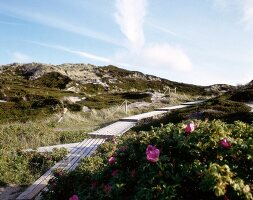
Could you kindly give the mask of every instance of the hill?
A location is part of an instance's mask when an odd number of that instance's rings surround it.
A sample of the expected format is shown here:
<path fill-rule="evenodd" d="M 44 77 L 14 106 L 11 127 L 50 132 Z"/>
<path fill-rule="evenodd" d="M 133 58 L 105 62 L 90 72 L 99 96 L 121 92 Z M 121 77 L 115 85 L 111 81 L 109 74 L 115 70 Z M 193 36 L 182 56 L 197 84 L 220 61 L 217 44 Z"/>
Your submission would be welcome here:
<path fill-rule="evenodd" d="M 121 104 L 124 100 L 128 100 L 132 102 L 142 101 L 149 102 L 155 101 L 154 94 L 158 94 L 164 102 L 169 102 L 168 94 L 170 89 L 176 89 L 178 94 L 196 96 L 208 96 L 215 95 L 230 90 L 234 87 L 227 85 L 215 85 L 207 87 L 175 82 L 139 72 L 135 71 L 130 71 L 110 65 L 101 67 L 88 64 L 71 64 L 53 65 L 38 63 L 34 63 L 22 64 L 14 63 L 0 66 L 0 99 L 8 102 L 0 104 L 0 111 L 1 121 L 22 119 L 25 121 L 31 118 L 44 117 L 56 112 L 60 112 L 64 106 L 73 111 L 81 111 L 84 106 L 93 109 L 99 109 Z"/>

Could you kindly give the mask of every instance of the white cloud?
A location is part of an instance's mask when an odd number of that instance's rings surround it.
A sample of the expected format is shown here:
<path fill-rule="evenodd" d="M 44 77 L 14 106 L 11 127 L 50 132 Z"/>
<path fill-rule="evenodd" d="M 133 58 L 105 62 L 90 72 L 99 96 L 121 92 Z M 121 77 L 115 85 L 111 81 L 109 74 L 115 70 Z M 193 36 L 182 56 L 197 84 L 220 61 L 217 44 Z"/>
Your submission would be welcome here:
<path fill-rule="evenodd" d="M 114 59 L 117 63 L 127 63 L 131 66 L 136 65 L 148 68 L 160 68 L 182 70 L 187 70 L 191 69 L 192 65 L 190 59 L 184 51 L 183 49 L 166 43 L 158 44 L 145 41 L 145 37 L 143 29 L 143 24 L 147 6 L 147 0 L 116 0 L 116 7 L 117 11 L 115 15 L 115 21 L 119 24 L 121 32 L 124 34 L 129 45 L 127 50 L 123 51 L 119 51 L 115 54 Z M 175 35 L 175 33 L 161 27 L 152 24 L 153 27 L 162 31 Z"/>
<path fill-rule="evenodd" d="M 91 59 L 97 61 L 108 63 L 112 62 L 111 61 L 111 60 L 105 57 L 100 56 L 86 52 L 82 51 L 74 50 L 63 46 L 50 44 L 43 43 L 39 42 L 31 41 L 27 41 L 27 42 L 42 46 L 47 47 L 54 49 L 60 50 L 65 52 L 73 54 L 86 58 Z"/>
<path fill-rule="evenodd" d="M 146 0 L 116 0 L 116 7 L 117 11 L 115 14 L 116 21 L 119 25 L 122 32 L 125 36 L 127 39 L 132 50 L 137 50 L 141 48 L 144 44 L 145 40 L 143 30 L 143 26 L 144 18 L 146 11 L 145 7 L 147 3 Z"/>
<path fill-rule="evenodd" d="M 189 58 L 186 54 L 181 48 L 172 46 L 168 44 L 153 44 L 144 49 L 143 54 L 143 59 L 147 62 L 145 63 L 150 63 L 149 65 L 154 67 L 158 67 L 160 66 L 162 67 L 175 69 L 180 70 L 190 70 L 192 66 L 192 64 Z"/>
<path fill-rule="evenodd" d="M 251 0 L 244 0 L 243 10 L 244 12 L 243 20 L 246 24 L 248 29 L 253 29 L 253 1 Z"/>
<path fill-rule="evenodd" d="M 128 51 L 120 52 L 118 52 L 115 56 L 113 60 L 117 63 L 121 64 L 122 63 L 128 63 L 129 66 L 136 66 L 143 67 L 144 72 L 145 70 L 150 71 L 150 69 L 156 69 L 154 70 L 165 69 L 171 69 L 179 71 L 187 71 L 191 70 L 192 66 L 192 64 L 188 56 L 187 55 L 181 48 L 172 46 L 167 44 L 150 44 L 145 46 L 140 52 L 136 53 L 132 53 Z M 125 65 L 123 64 L 123 66 L 127 66 Z"/>
<path fill-rule="evenodd" d="M 33 59 L 29 56 L 23 53 L 19 52 L 14 52 L 12 56 L 13 58 L 12 57 L 13 62 L 24 63 L 31 62 L 32 60 Z"/>
<path fill-rule="evenodd" d="M 214 4 L 215 6 L 223 9 L 224 8 L 228 7 L 228 6 L 236 8 L 242 13 L 241 20 L 246 26 L 246 28 L 252 30 L 253 28 L 253 0 L 214 0 Z"/>

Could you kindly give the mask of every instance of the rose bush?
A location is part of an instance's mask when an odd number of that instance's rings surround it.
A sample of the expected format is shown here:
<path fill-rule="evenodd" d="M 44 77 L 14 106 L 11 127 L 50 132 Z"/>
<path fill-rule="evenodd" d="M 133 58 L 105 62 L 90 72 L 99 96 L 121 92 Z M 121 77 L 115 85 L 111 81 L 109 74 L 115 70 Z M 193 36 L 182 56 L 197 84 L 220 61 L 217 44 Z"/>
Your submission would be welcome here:
<path fill-rule="evenodd" d="M 95 156 L 84 159 L 76 171 L 63 175 L 52 180 L 49 188 L 49 192 L 44 195 L 44 199 L 68 199 L 75 194 L 81 199 L 185 199 L 252 199 L 253 179 L 253 124 L 249 125 L 241 122 L 236 122 L 233 124 L 228 124 L 215 120 L 213 121 L 194 121 L 194 128 L 190 134 L 185 134 L 188 122 L 176 124 L 171 123 L 147 132 L 130 132 L 122 137 L 116 138 L 115 142 L 107 142 L 100 146 Z M 109 161 L 111 157 L 115 158 L 115 162 L 111 163 Z"/>

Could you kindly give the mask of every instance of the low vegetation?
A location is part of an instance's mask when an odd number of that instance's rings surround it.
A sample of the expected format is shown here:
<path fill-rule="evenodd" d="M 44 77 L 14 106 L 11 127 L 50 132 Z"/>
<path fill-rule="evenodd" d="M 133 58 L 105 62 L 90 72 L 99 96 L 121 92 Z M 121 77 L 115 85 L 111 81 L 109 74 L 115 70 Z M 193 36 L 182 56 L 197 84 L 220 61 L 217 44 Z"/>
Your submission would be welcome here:
<path fill-rule="evenodd" d="M 99 67 L 82 65 L 77 65 L 76 74 L 71 74 L 72 65 L 57 71 L 51 71 L 58 67 L 34 63 L 21 65 L 7 66 L 0 68 L 0 100 L 8 101 L 0 104 L 0 186 L 12 184 L 26 185 L 31 183 L 56 162 L 64 157 L 67 153 L 65 149 L 43 154 L 32 151 L 26 152 L 21 150 L 56 144 L 77 142 L 87 138 L 87 132 L 100 128 L 126 115 L 122 104 L 126 99 L 129 103 L 140 102 L 153 103 L 147 108 L 136 108 L 128 110 L 128 116 L 166 105 L 174 105 L 182 102 L 207 98 L 214 95 L 218 96 L 198 105 L 168 113 L 164 118 L 148 121 L 134 128 L 125 135 L 103 144 L 99 149 L 94 157 L 85 158 L 77 170 L 68 174 L 57 170 L 54 179 L 50 182 L 49 191 L 44 195 L 44 199 L 194 199 L 252 199 L 253 173 L 252 137 L 253 129 L 253 114 L 250 107 L 246 106 L 245 102 L 253 101 L 252 83 L 237 88 L 227 85 L 216 85 L 205 87 L 175 82 L 143 74 L 139 72 L 133 72 L 112 66 Z M 84 77 L 79 81 L 78 72 L 86 72 L 92 75 L 91 79 Z M 156 104 L 154 98 L 156 93 L 165 97 Z M 177 88 L 177 93 L 168 94 L 168 88 L 172 89 Z M 86 108 L 90 112 L 82 112 Z M 64 107 L 69 110 L 64 113 Z"/>
<path fill-rule="evenodd" d="M 229 124 L 216 120 L 212 121 L 202 121 L 196 120 L 187 126 L 187 121 L 176 124 L 169 123 L 162 127 L 153 129 L 147 132 L 130 132 L 124 136 L 105 143 L 99 149 L 94 157 L 84 159 L 78 169 L 71 173 L 58 175 L 50 182 L 49 191 L 45 194 L 44 199 L 68 199 L 74 195 L 80 199 L 252 199 L 253 179 L 253 142 L 252 138 L 253 130 L 253 126 L 240 122 Z"/>
<path fill-rule="evenodd" d="M 65 89 L 67 85 L 67 84 L 71 82 L 71 79 L 67 76 L 65 76 L 59 73 L 55 72 L 50 72 L 40 77 L 34 81 L 34 84 L 38 86 L 41 86 L 51 88 Z"/>
<path fill-rule="evenodd" d="M 92 111 L 87 113 L 81 112 L 72 112 L 68 111 L 60 122 L 56 122 L 60 119 L 61 113 L 52 117 L 44 119 L 23 122 L 7 123 L 0 124 L 0 172 L 0 186 L 12 184 L 25 185 L 31 184 L 34 181 L 56 162 L 66 154 L 66 151 L 62 150 L 51 153 L 42 154 L 34 152 L 24 152 L 25 149 L 36 149 L 37 147 L 69 143 L 79 142 L 87 138 L 87 133 L 104 126 L 119 118 L 127 116 L 122 108 L 112 107 L 111 108 L 98 110 L 90 110 Z M 130 109 L 128 114 L 131 115 L 142 111 L 137 109 Z"/>
<path fill-rule="evenodd" d="M 253 100 L 253 89 L 245 89 L 243 90 L 237 91 L 231 95 L 230 99 L 234 101 L 244 102 L 248 102 Z"/>
<path fill-rule="evenodd" d="M 6 124 L 0 126 L 0 138 L 1 136 L 0 145 L 0 185 L 14 184 L 18 184 L 22 185 L 31 183 L 37 177 L 46 170 L 46 168 L 64 156 L 64 155 L 59 152 L 54 152 L 53 154 L 41 155 L 34 153 L 29 153 L 29 157 L 27 153 L 21 151 L 22 149 L 33 148 L 46 145 L 51 144 L 61 138 L 60 134 L 56 134 L 53 129 L 49 124 L 41 123 L 28 123 L 26 124 Z M 53 157 L 51 159 L 47 159 L 48 155 Z M 57 156 L 58 153 L 63 156 Z"/>

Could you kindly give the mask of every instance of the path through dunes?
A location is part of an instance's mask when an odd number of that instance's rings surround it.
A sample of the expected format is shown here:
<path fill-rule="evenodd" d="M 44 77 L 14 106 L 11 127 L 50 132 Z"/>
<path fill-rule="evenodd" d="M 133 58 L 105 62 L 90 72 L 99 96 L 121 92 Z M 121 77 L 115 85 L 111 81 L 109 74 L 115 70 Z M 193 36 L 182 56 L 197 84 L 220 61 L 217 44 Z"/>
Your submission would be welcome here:
<path fill-rule="evenodd" d="M 39 199 L 39 195 L 42 190 L 46 188 L 48 182 L 53 176 L 53 171 L 57 169 L 62 169 L 68 172 L 74 170 L 78 165 L 81 159 L 88 156 L 91 156 L 100 144 L 104 143 L 105 139 L 119 136 L 123 134 L 136 125 L 139 121 L 165 114 L 171 110 L 183 108 L 194 105 L 194 102 L 188 102 L 187 105 L 182 105 L 174 106 L 163 108 L 158 109 L 154 111 L 123 118 L 114 123 L 95 131 L 88 134 L 91 138 L 90 139 L 86 139 L 79 143 L 74 143 L 58 145 L 38 148 L 40 152 L 52 151 L 53 148 L 59 148 L 66 147 L 69 152 L 65 159 L 62 160 L 57 163 L 36 181 L 21 194 L 17 198 L 17 200 L 26 200 Z"/>

